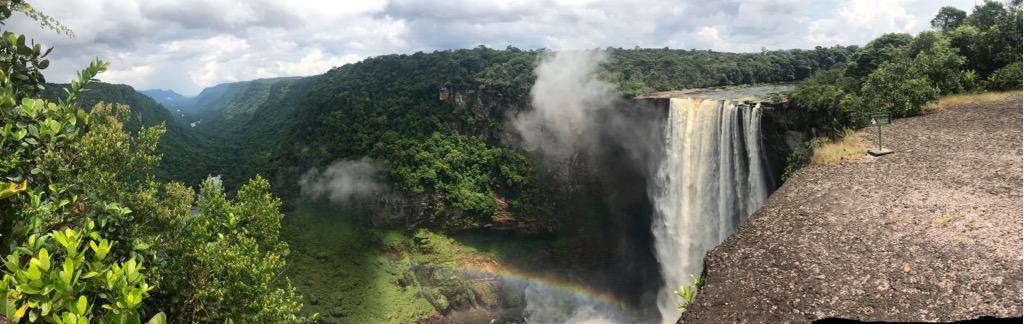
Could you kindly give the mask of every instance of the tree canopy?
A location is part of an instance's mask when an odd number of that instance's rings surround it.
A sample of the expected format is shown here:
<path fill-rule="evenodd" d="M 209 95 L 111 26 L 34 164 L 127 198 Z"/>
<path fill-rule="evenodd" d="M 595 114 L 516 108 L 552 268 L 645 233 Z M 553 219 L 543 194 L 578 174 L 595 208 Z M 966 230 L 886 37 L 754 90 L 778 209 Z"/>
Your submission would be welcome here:
<path fill-rule="evenodd" d="M 947 6 L 943 6 L 938 13 L 930 22 L 932 27 L 939 30 L 944 31 L 957 28 L 965 22 L 967 16 L 966 12 L 955 7 Z"/>

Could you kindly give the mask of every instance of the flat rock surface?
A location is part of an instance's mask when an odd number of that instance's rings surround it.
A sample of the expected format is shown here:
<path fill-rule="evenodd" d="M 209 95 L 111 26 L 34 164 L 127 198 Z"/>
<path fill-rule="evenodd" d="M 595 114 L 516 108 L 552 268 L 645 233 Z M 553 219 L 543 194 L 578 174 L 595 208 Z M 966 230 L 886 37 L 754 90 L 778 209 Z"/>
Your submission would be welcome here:
<path fill-rule="evenodd" d="M 763 206 L 727 240 L 706 255 L 706 284 L 682 319 L 688 323 L 803 323 L 827 317 L 877 321 L 953 321 L 988 316 L 1010 317 L 1022 315 L 1022 97 L 1010 95 L 1005 99 L 950 108 L 918 117 L 897 120 L 883 129 L 884 145 L 895 153 L 834 166 L 815 166 L 802 169 L 769 198 Z M 874 129 L 864 129 L 865 138 L 874 139 Z"/>

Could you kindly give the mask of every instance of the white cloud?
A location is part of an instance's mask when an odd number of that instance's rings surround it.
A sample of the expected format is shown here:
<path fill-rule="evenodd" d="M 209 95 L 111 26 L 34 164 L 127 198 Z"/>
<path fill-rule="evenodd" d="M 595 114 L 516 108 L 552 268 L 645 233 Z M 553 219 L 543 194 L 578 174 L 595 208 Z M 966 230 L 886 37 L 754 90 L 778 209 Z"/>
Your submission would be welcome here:
<path fill-rule="evenodd" d="M 713 27 L 702 27 L 696 34 L 700 40 L 711 45 L 710 48 L 721 48 L 723 41 L 717 28 Z"/>
<path fill-rule="evenodd" d="M 170 88 L 186 94 L 196 94 L 201 88 L 223 82 L 268 77 L 320 74 L 330 68 L 377 55 L 481 46 L 502 48 L 508 45 L 524 48 L 582 49 L 600 47 L 666 47 L 743 51 L 862 44 L 886 32 L 917 32 L 928 28 L 928 22 L 941 6 L 952 5 L 969 11 L 973 0 L 934 1 L 930 0 L 849 0 L 830 2 L 807 0 L 693 0 L 671 1 L 649 0 L 626 1 L 598 0 L 515 0 L 490 2 L 467 0 L 435 1 L 415 0 L 301 1 L 250 0 L 33 0 L 32 5 L 75 30 L 77 37 L 72 40 L 38 28 L 38 24 L 16 14 L 5 27 L 26 34 L 43 43 L 56 46 L 47 75 L 51 81 L 67 81 L 94 56 L 113 62 L 112 70 L 100 77 L 106 81 L 127 83 L 140 89 Z"/>
<path fill-rule="evenodd" d="M 142 82 L 150 77 L 153 70 L 152 66 L 144 65 L 139 66 L 117 67 L 112 67 L 104 74 L 104 78 L 111 82 L 129 84 L 137 84 Z"/>
<path fill-rule="evenodd" d="M 844 22 L 851 28 L 865 29 L 898 32 L 906 32 L 911 31 L 917 21 L 917 17 L 907 12 L 902 3 L 898 1 L 884 0 L 846 0 L 840 7 L 839 12 Z"/>
<path fill-rule="evenodd" d="M 278 63 L 279 70 L 283 71 L 285 74 L 296 75 L 310 75 L 322 73 L 328 69 L 350 63 L 358 62 L 363 58 L 354 54 L 349 54 L 339 57 L 325 57 L 323 53 L 320 49 L 313 49 L 310 53 L 297 62 L 293 63 L 289 62 Z"/>

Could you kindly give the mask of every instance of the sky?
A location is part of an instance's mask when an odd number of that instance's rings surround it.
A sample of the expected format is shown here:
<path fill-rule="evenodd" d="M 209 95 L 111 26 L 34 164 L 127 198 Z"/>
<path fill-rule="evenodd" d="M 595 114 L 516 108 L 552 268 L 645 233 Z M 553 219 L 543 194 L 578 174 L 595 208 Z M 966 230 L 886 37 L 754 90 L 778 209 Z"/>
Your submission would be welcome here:
<path fill-rule="evenodd" d="M 222 83 L 273 77 L 317 75 L 336 67 L 378 55 L 476 47 L 480 45 L 499 49 L 512 46 L 524 49 L 580 49 L 612 47 L 635 47 L 697 49 L 738 52 L 755 52 L 765 49 L 812 48 L 816 46 L 861 45 L 886 32 L 915 33 L 930 29 L 929 22 L 941 6 L 954 6 L 969 12 L 976 0 L 633 0 L 517 0 L 493 1 L 446 0 L 76 0 L 28 0 L 32 6 L 74 30 L 73 38 L 40 28 L 39 24 L 16 13 L 3 28 L 24 34 L 45 45 L 54 47 L 46 74 L 49 82 L 67 82 L 94 57 L 113 62 L 110 69 L 98 78 L 106 82 L 127 84 L 139 89 L 171 89 L 185 95 L 195 95 L 204 88 Z"/>

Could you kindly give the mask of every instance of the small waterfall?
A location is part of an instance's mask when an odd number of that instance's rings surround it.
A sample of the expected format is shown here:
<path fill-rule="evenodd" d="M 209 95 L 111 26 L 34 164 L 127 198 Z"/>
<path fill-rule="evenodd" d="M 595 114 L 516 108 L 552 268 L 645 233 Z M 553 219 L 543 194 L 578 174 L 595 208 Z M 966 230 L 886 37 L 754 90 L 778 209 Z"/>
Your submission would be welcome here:
<path fill-rule="evenodd" d="M 651 185 L 651 195 L 654 201 L 655 213 L 652 231 L 655 237 L 656 253 L 665 282 L 658 296 L 658 306 L 663 323 L 674 323 L 680 315 L 675 307 L 682 300 L 672 292 L 691 281 L 690 274 L 700 275 L 704 254 L 720 243 L 748 216 L 760 207 L 768 193 L 762 149 L 760 124 L 761 106 L 737 105 L 728 101 L 671 98 L 664 140 L 666 154 Z"/>

